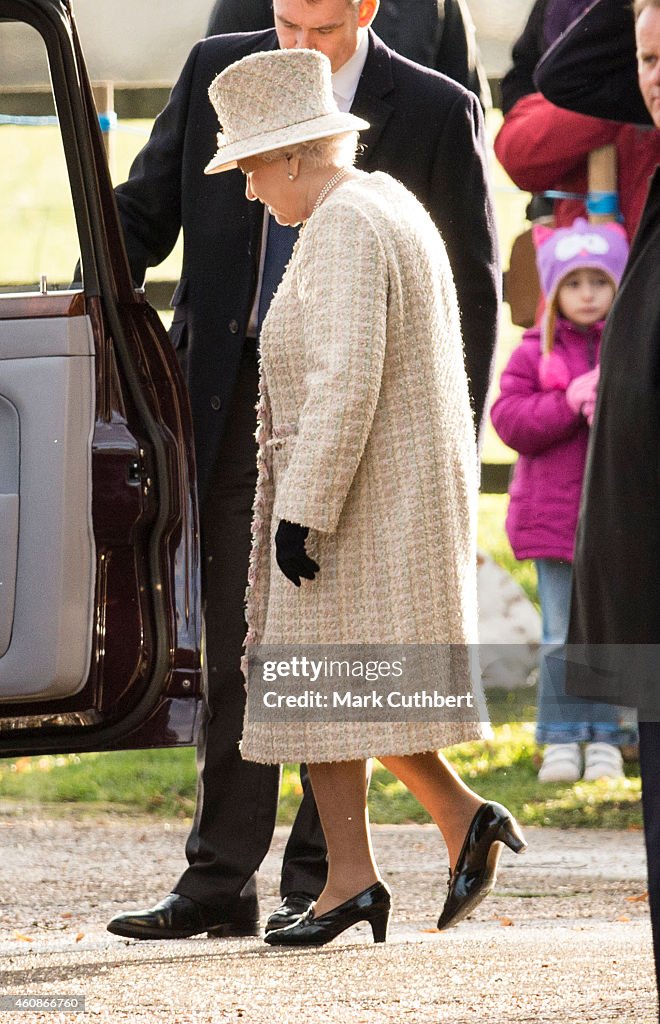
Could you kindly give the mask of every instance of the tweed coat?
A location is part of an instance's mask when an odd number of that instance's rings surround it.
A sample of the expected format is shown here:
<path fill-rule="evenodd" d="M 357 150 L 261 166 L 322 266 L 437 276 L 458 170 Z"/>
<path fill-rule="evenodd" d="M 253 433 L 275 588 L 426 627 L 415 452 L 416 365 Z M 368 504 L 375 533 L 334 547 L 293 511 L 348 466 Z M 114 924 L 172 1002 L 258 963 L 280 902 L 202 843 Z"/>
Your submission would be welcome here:
<path fill-rule="evenodd" d="M 380 172 L 341 182 L 307 222 L 263 327 L 259 427 L 260 458 L 248 600 L 248 655 L 252 644 L 408 643 L 465 645 L 477 641 L 475 529 L 478 482 L 476 454 L 454 286 L 441 238 L 421 205 L 394 179 Z M 325 761 L 430 750 L 480 736 L 479 723 L 418 722 L 411 723 L 290 723 L 250 721 L 248 708 L 242 744 L 242 756 L 255 761 Z M 296 588 L 281 573 L 274 559 L 274 532 L 281 518 L 310 527 L 306 550 L 322 566 L 316 579 Z M 433 680 L 435 690 L 461 695 L 472 688 L 465 646 Z"/>

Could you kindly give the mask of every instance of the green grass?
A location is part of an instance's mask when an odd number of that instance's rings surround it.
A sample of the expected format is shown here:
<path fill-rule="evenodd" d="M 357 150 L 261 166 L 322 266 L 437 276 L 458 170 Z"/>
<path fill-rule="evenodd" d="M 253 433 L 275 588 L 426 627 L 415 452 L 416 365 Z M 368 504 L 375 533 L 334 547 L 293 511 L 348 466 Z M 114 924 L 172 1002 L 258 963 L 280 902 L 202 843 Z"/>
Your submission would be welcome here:
<path fill-rule="evenodd" d="M 80 805 L 91 811 L 112 809 L 130 814 L 147 814 L 172 818 L 189 818 L 193 813 L 196 780 L 194 750 L 178 749 L 23 758 L 10 762 L 0 762 L 0 801 L 6 805 L 48 806 L 49 810 Z M 495 726 L 493 740 L 454 747 L 447 754 L 463 778 L 484 797 L 504 802 L 523 824 L 575 827 L 641 828 L 640 785 L 637 766 L 628 766 L 625 780 L 580 783 L 573 786 L 539 784 L 536 777 L 538 757 L 530 724 Z M 425 823 L 430 819 L 405 788 L 376 761 L 370 793 L 370 812 L 373 823 Z M 290 766 L 284 768 L 278 822 L 286 825 L 293 820 L 301 793 L 297 768 Z"/>
<path fill-rule="evenodd" d="M 522 588 L 533 603 L 538 607 L 538 597 L 536 571 L 533 562 L 529 560 L 518 562 L 511 549 L 504 527 L 508 499 L 508 495 L 488 494 L 481 494 L 479 498 L 478 547 L 506 569 Z"/>
<path fill-rule="evenodd" d="M 46 274 L 50 285 L 68 285 L 79 254 L 68 178 L 59 131 L 56 127 L 17 127 L 2 125 L 0 132 L 0 284 L 38 284 L 41 274 Z M 129 131 L 116 131 L 114 139 L 113 179 L 118 183 L 126 179 L 132 160 L 146 140 L 151 127 L 151 121 L 133 121 L 120 125 Z M 150 271 L 148 277 L 176 281 L 180 272 L 182 250 L 180 242 L 168 259 L 156 269 Z"/>

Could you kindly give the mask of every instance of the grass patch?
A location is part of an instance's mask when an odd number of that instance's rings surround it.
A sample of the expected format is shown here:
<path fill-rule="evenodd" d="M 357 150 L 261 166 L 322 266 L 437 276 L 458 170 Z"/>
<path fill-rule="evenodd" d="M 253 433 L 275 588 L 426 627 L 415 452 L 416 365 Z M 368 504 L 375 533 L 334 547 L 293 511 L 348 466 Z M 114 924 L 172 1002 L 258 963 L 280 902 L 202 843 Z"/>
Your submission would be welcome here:
<path fill-rule="evenodd" d="M 8 284 L 38 285 L 40 274 L 46 274 L 50 285 L 66 286 L 71 280 L 72 271 L 79 257 L 79 249 L 69 182 L 59 128 L 52 126 L 26 127 L 0 126 L 0 237 L 0 286 Z M 127 178 L 131 162 L 148 137 L 152 122 L 146 119 L 120 123 L 114 138 L 114 180 L 117 184 Z M 175 280 L 179 277 L 182 257 L 182 246 L 180 240 L 173 252 L 160 266 L 149 271 L 148 278 Z"/>
<path fill-rule="evenodd" d="M 196 783 L 195 756 L 191 748 L 22 758 L 0 763 L 0 801 L 34 806 L 79 804 L 172 818 L 189 818 L 193 813 Z M 626 779 L 569 785 L 540 785 L 537 780 L 537 753 L 530 724 L 495 726 L 493 740 L 456 746 L 449 751 L 449 758 L 464 779 L 484 797 L 504 802 L 522 823 L 558 827 L 641 828 L 640 784 L 637 765 L 628 765 Z M 431 819 L 401 783 L 376 762 L 370 792 L 370 812 L 373 823 L 426 823 Z M 302 791 L 296 767 L 284 767 L 278 821 L 287 825 L 293 820 Z"/>

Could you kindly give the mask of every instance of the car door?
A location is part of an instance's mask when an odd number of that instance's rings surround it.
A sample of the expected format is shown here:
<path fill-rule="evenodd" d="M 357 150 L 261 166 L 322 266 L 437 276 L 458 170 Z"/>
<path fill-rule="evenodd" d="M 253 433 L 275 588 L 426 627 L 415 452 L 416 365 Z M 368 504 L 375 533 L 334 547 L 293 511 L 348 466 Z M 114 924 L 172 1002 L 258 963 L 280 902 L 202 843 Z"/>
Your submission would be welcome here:
<path fill-rule="evenodd" d="M 46 266 L 38 283 L 0 286 L 0 755 L 191 743 L 201 699 L 199 545 L 191 419 L 186 390 L 171 346 L 159 317 L 131 283 L 91 90 L 69 3 L 64 0 L 0 0 L 0 35 L 13 58 L 20 58 L 24 33 L 37 40 L 48 63 L 61 146 L 84 283 L 53 285 Z M 18 258 L 22 232 L 11 232 L 11 213 L 0 221 L 0 247 Z"/>

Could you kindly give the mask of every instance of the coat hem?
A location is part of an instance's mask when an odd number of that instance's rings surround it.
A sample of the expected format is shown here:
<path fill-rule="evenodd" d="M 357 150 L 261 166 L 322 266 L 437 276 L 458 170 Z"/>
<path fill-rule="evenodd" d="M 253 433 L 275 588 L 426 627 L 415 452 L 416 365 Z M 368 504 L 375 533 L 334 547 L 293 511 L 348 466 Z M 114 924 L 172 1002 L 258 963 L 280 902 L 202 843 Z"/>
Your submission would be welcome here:
<path fill-rule="evenodd" d="M 393 737 L 391 742 L 380 744 L 375 748 L 373 738 L 362 736 L 363 745 L 353 745 L 342 750 L 335 746 L 333 750 L 323 749 L 320 744 L 291 744 L 281 745 L 274 743 L 268 753 L 264 752 L 265 743 L 257 741 L 253 742 L 244 738 L 239 745 L 243 760 L 262 764 L 305 763 L 329 763 L 395 756 L 407 756 L 435 751 L 468 742 L 483 740 L 485 736 L 484 723 L 456 723 L 454 727 L 443 727 L 444 736 L 439 730 L 435 737 L 425 740 L 410 738 L 409 743 L 402 743 L 400 738 Z M 398 723 L 387 723 L 394 726 Z"/>

